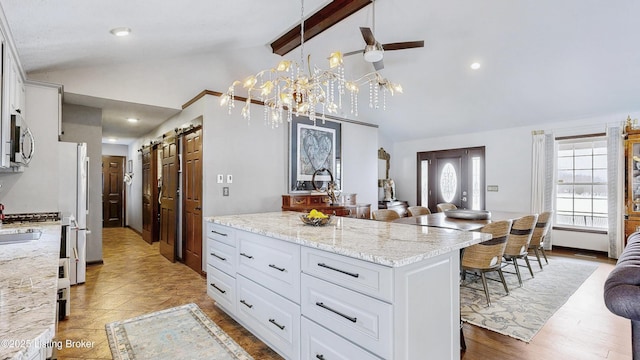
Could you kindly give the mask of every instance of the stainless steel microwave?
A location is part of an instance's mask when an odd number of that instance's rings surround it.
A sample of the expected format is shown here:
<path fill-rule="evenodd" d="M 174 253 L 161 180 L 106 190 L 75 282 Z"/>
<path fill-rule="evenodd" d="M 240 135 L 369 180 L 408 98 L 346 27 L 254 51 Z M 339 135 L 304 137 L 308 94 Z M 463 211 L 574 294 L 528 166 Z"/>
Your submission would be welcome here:
<path fill-rule="evenodd" d="M 34 141 L 33 134 L 20 114 L 11 114 L 11 143 L 10 160 L 12 166 L 28 166 L 34 154 Z"/>

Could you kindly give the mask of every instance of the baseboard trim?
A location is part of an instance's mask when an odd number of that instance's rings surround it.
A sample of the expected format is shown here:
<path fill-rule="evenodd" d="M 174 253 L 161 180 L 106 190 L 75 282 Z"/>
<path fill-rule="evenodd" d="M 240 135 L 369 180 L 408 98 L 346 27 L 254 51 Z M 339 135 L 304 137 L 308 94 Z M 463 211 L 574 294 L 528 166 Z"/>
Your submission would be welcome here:
<path fill-rule="evenodd" d="M 140 236 L 142 236 L 142 233 L 134 228 L 133 228 L 128 225 L 124 226 L 129 229 L 130 229 L 136 233 Z"/>

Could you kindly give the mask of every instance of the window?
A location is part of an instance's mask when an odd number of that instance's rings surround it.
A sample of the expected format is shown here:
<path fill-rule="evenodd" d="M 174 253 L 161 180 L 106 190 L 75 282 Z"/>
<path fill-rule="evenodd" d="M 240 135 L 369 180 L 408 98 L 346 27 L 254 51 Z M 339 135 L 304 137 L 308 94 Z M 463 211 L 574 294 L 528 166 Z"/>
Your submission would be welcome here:
<path fill-rule="evenodd" d="M 556 213 L 555 226 L 580 229 L 608 230 L 607 199 L 607 142 L 605 136 L 591 136 L 589 137 L 557 138 L 557 164 Z"/>

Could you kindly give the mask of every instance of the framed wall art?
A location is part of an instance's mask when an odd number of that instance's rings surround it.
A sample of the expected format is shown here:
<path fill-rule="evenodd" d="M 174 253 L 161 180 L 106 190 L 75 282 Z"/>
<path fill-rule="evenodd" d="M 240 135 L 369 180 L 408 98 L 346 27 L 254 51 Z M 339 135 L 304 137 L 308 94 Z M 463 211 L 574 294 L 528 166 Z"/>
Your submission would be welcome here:
<path fill-rule="evenodd" d="M 307 117 L 294 117 L 290 124 L 289 192 L 309 192 L 315 189 L 311 181 L 315 170 L 330 169 L 334 179 L 339 189 L 341 176 L 340 158 L 341 154 L 341 124 L 337 122 L 317 120 L 315 125 Z M 324 187 L 330 179 L 330 174 L 324 172 L 315 176 L 316 184 L 324 183 Z"/>

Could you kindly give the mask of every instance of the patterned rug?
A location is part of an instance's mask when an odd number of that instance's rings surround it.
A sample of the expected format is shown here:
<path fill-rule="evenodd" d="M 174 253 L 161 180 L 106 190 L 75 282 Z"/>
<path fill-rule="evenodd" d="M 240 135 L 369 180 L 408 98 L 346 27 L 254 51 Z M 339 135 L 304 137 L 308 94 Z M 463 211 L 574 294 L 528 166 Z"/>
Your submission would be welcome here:
<path fill-rule="evenodd" d="M 530 261 L 536 278 L 531 278 L 529 271 L 525 266 L 520 268 L 524 285 L 520 288 L 515 273 L 505 275 L 510 294 L 506 295 L 502 283 L 498 281 L 488 280 L 492 305 L 488 307 L 480 279 L 472 275 L 468 276 L 460 288 L 462 321 L 528 342 L 534 337 L 546 322 L 568 299 L 595 270 L 598 266 L 596 264 L 570 259 L 554 257 L 549 259 L 548 266 L 543 262 L 544 271 L 540 269 L 536 260 Z M 499 280 L 498 273 L 488 273 L 487 276 Z M 503 269 L 507 271 L 513 271 L 513 266 Z"/>
<path fill-rule="evenodd" d="M 106 324 L 106 331 L 113 358 L 118 360 L 139 359 L 205 359 L 228 360 L 249 360 L 253 358 L 200 310 L 196 304 L 189 304 L 152 313 L 126 320 Z"/>

